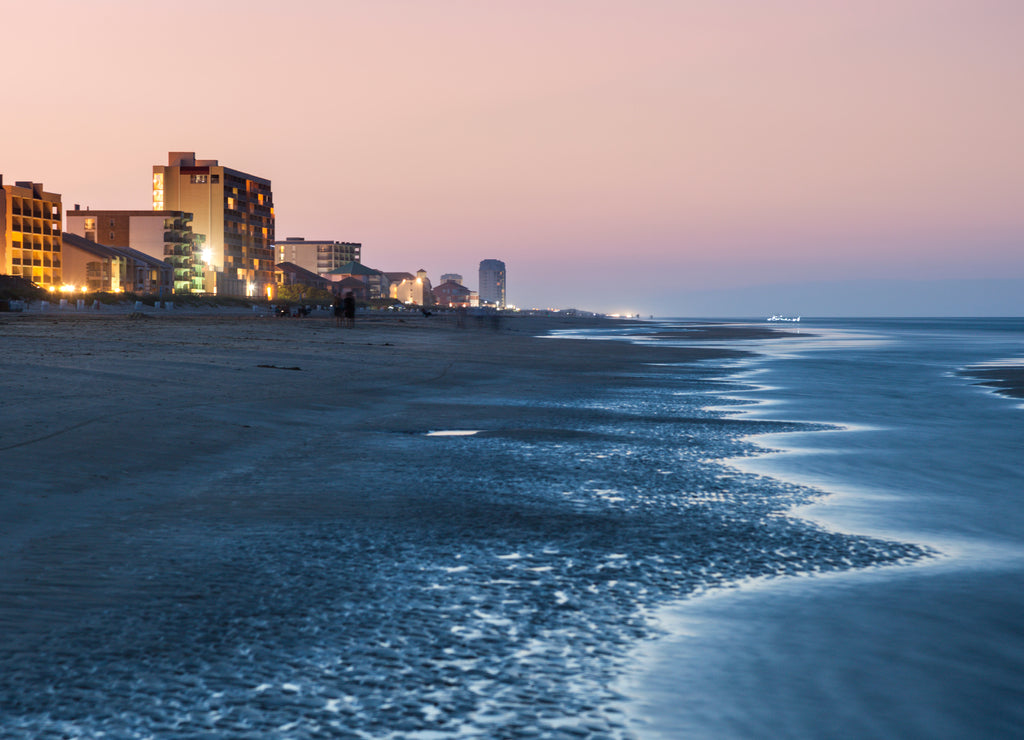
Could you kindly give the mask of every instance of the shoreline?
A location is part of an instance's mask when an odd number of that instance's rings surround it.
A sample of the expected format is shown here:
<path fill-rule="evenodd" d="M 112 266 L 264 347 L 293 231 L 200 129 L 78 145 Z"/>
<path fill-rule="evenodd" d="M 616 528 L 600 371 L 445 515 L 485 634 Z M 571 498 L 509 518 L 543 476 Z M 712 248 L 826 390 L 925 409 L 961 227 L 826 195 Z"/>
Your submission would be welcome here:
<path fill-rule="evenodd" d="M 9 484 L 0 505 L 0 708 L 30 737 L 72 721 L 88 732 L 244 735 L 299 720 L 308 733 L 357 728 L 369 733 L 427 730 L 489 734 L 496 716 L 509 731 L 574 727 L 628 737 L 611 684 L 636 643 L 658 633 L 648 617 L 657 606 L 754 576 L 838 570 L 920 557 L 913 547 L 824 531 L 781 514 L 816 492 L 727 470 L 719 461 L 754 452 L 749 434 L 812 429 L 813 425 L 726 418 L 705 406 L 734 386 L 719 363 L 751 354 L 741 349 L 538 338 L 552 323 L 531 319 L 463 329 L 433 319 L 358 321 L 354 330 L 337 329 L 329 319 L 190 318 L 181 320 L 49 321 L 0 321 L 5 417 L 18 422 L 0 431 L 0 460 Z M 474 436 L 426 436 L 429 431 L 483 430 Z M 167 696 L 192 711 L 162 713 Z M 740 327 L 715 327 L 718 342 Z"/>

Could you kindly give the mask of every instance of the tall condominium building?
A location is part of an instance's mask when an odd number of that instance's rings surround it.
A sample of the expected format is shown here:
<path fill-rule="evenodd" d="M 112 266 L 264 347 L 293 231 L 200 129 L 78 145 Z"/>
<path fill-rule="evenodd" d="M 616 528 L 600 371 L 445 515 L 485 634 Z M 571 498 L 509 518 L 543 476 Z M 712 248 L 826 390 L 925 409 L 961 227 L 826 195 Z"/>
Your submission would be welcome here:
<path fill-rule="evenodd" d="M 83 237 L 89 241 L 112 247 L 128 247 L 170 264 L 173 269 L 173 289 L 175 293 L 204 293 L 204 273 L 201 251 L 204 235 L 194 234 L 192 230 L 193 215 L 182 211 L 92 210 L 80 210 L 76 204 L 75 209 L 66 211 L 67 232 Z"/>
<path fill-rule="evenodd" d="M 496 259 L 488 259 L 480 262 L 479 269 L 479 296 L 480 302 L 500 308 L 506 308 L 506 267 L 504 262 Z"/>
<path fill-rule="evenodd" d="M 61 195 L 44 191 L 41 183 L 20 180 L 13 185 L 4 185 L 0 174 L 0 260 L 0 273 L 26 278 L 43 287 L 59 287 L 62 283 L 62 208 Z"/>
<path fill-rule="evenodd" d="M 299 237 L 289 237 L 282 241 L 278 241 L 274 245 L 277 262 L 290 262 L 312 272 L 323 275 L 351 262 L 361 263 L 361 244 L 328 240 L 309 240 Z"/>
<path fill-rule="evenodd" d="M 270 180 L 219 165 L 217 160 L 196 160 L 194 152 L 170 152 L 167 166 L 153 166 L 153 211 L 174 210 L 193 214 L 193 231 L 207 236 L 202 255 L 206 270 L 204 277 L 206 293 L 240 296 L 271 295 L 273 291 L 275 257 L 273 248 L 275 220 Z"/>

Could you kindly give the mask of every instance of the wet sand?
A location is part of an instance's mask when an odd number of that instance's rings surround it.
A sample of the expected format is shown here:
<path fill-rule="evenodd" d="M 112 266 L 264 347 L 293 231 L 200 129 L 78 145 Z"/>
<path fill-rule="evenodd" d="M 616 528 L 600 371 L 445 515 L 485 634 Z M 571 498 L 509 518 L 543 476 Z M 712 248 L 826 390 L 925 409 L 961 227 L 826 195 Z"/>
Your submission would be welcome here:
<path fill-rule="evenodd" d="M 755 452 L 748 435 L 812 429 L 815 425 L 731 419 L 706 407 L 710 396 L 735 389 L 721 365 L 744 354 L 720 344 L 745 328 L 704 326 L 700 333 L 720 346 L 671 347 L 536 337 L 545 330 L 624 325 L 602 321 L 517 318 L 457 324 L 454 317 L 409 315 L 360 318 L 352 331 L 335 327 L 332 319 L 150 313 L 143 315 L 28 315 L 0 318 L 0 471 L 0 734 L 14 738 L 121 736 L 258 737 L 409 737 L 418 732 L 493 737 L 634 737 L 611 685 L 633 644 L 656 631 L 648 615 L 665 602 L 753 577 L 864 567 L 921 558 L 920 548 L 822 530 L 783 513 L 817 493 L 727 468 L 719 461 Z M 481 430 L 476 436 L 426 437 L 427 431 Z"/>
<path fill-rule="evenodd" d="M 0 575 L 0 593 L 18 596 L 7 604 L 51 596 L 55 610 L 74 611 L 74 592 L 88 590 L 91 569 L 60 552 L 24 571 L 17 566 L 22 549 L 82 524 L 155 508 L 165 510 L 202 489 L 209 497 L 208 480 L 276 450 L 293 449 L 297 455 L 315 456 L 321 434 L 349 434 L 352 457 L 358 460 L 361 435 L 384 431 L 418 433 L 464 426 L 457 403 L 466 397 L 518 393 L 524 401 L 549 394 L 552 387 L 570 385 L 580 394 L 646 362 L 681 362 L 737 356 L 743 353 L 724 349 L 641 347 L 618 343 L 536 338 L 550 330 L 623 325 L 622 320 L 519 317 L 465 321 L 460 328 L 454 316 L 384 315 L 359 318 L 354 329 L 337 328 L 330 317 L 281 318 L 234 311 L 167 314 L 151 310 L 146 313 L 61 313 L 0 315 L 0 465 L 4 479 L 0 502 L 0 555 L 7 565 Z M 516 426 L 530 412 L 525 408 L 517 412 L 504 411 L 500 427 Z M 352 508 L 378 506 L 361 491 L 351 491 Z M 701 328 L 702 338 L 727 338 L 732 330 Z M 41 568 L 50 578 L 33 592 Z M 19 619 L 0 603 L 0 617 Z M 402 459 L 395 459 L 390 467 L 401 477 Z M 70 594 L 50 581 L 74 584 Z"/>
<path fill-rule="evenodd" d="M 1024 398 L 1024 367 L 1005 366 L 1007 367 L 974 367 L 964 370 L 963 375 L 980 380 L 979 385 L 991 388 L 998 393 L 1015 398 Z"/>

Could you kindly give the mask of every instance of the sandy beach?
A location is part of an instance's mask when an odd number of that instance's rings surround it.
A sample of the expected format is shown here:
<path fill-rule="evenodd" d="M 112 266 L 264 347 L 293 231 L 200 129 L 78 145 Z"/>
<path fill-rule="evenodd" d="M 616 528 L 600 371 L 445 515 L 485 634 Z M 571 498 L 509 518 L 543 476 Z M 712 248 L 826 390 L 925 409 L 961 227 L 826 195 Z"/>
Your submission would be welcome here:
<path fill-rule="evenodd" d="M 579 393 L 643 362 L 681 362 L 740 354 L 718 349 L 655 349 L 579 341 L 536 339 L 551 330 L 624 325 L 612 319 L 530 317 L 466 320 L 460 328 L 454 316 L 389 315 L 361 317 L 353 330 L 337 328 L 327 314 L 300 319 L 275 317 L 242 311 L 77 313 L 0 314 L 0 405 L 0 455 L 5 491 L 0 500 L 0 553 L 10 560 L 27 539 L 129 509 L 171 505 L 176 498 L 209 491 L 207 483 L 232 466 L 264 455 L 316 457 L 317 439 L 326 434 L 350 436 L 353 461 L 360 459 L 359 437 L 375 432 L 421 433 L 469 426 L 493 433 L 521 423 L 515 414 L 485 421 L 462 404 L 468 394 L 484 397 L 513 389 L 524 399 L 549 393 L 552 385 L 570 385 Z M 731 329 L 705 326 L 693 330 L 701 338 L 729 337 Z M 366 495 L 353 489 L 353 499 L 364 506 Z M 323 424 L 324 410 L 331 410 L 332 426 Z M 392 466 L 401 476 L 402 460 Z"/>
<path fill-rule="evenodd" d="M 753 576 L 850 568 L 922 557 L 920 548 L 828 532 L 782 514 L 815 492 L 729 470 L 716 461 L 753 453 L 750 434 L 807 429 L 813 425 L 733 419 L 706 409 L 706 393 L 730 390 L 721 363 L 745 356 L 721 340 L 772 336 L 773 329 L 700 324 L 684 327 L 689 338 L 717 340 L 713 348 L 538 337 L 549 330 L 629 326 L 612 320 L 513 317 L 494 322 L 412 314 L 360 317 L 352 330 L 337 328 L 329 317 L 283 318 L 238 313 L 40 313 L 0 316 L 0 469 L 0 718 L 10 737 L 172 734 L 256 738 L 288 726 L 287 737 L 484 733 L 489 737 L 633 737 L 611 686 L 635 640 L 654 634 L 646 613 L 669 600 Z M 475 431 L 473 436 L 427 436 L 437 431 Z"/>

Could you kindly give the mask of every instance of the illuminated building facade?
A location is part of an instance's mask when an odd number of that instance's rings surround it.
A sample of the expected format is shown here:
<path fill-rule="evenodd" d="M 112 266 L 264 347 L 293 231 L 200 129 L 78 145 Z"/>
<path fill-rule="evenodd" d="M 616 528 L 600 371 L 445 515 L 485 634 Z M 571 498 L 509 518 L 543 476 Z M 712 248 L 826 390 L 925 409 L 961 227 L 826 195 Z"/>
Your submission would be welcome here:
<path fill-rule="evenodd" d="M 63 263 L 64 282 L 80 290 L 110 292 L 130 292 L 139 294 L 170 295 L 173 289 L 174 267 L 162 259 L 129 247 L 108 246 L 72 233 L 63 233 Z"/>
<path fill-rule="evenodd" d="M 194 152 L 170 152 L 167 166 L 153 166 L 153 211 L 173 210 L 193 214 L 192 231 L 206 236 L 202 257 L 206 270 L 204 276 L 206 292 L 224 295 L 247 296 L 268 296 L 273 293 L 275 264 L 274 241 L 275 214 L 270 180 L 219 165 L 218 160 L 196 160 Z"/>
<path fill-rule="evenodd" d="M 175 293 L 204 293 L 204 270 L 201 253 L 204 236 L 192 233 L 192 214 L 181 211 L 81 210 L 77 207 L 66 212 L 67 231 L 93 242 L 113 247 L 129 247 L 170 264 L 173 269 L 173 289 Z"/>
<path fill-rule="evenodd" d="M 488 259 L 480 262 L 479 269 L 479 286 L 478 291 L 481 304 L 491 305 L 501 309 L 506 308 L 506 267 L 504 262 L 496 259 Z"/>
<path fill-rule="evenodd" d="M 430 281 L 425 270 L 419 270 L 414 278 L 409 277 L 391 285 L 390 290 L 391 297 L 407 304 L 414 304 L 422 306 L 433 306 L 434 300 Z"/>
<path fill-rule="evenodd" d="M 0 270 L 4 274 L 25 278 L 42 287 L 55 288 L 62 286 L 62 208 L 61 195 L 44 191 L 41 183 L 20 181 L 12 185 L 4 185 L 0 174 Z"/>
<path fill-rule="evenodd" d="M 277 262 L 290 262 L 310 271 L 323 275 L 351 262 L 361 263 L 361 244 L 328 240 L 309 240 L 299 237 L 290 237 L 285 240 L 276 242 L 274 246 Z"/>

